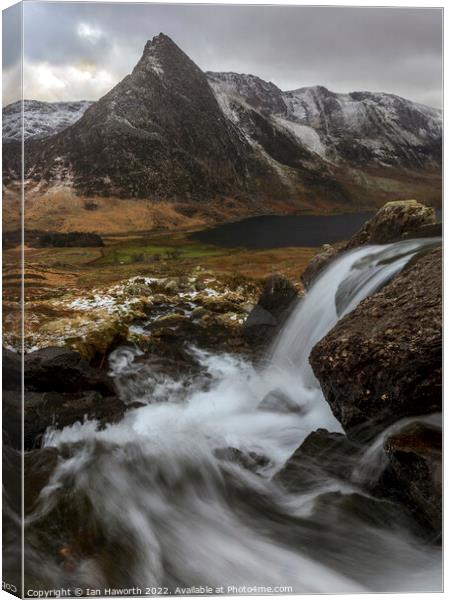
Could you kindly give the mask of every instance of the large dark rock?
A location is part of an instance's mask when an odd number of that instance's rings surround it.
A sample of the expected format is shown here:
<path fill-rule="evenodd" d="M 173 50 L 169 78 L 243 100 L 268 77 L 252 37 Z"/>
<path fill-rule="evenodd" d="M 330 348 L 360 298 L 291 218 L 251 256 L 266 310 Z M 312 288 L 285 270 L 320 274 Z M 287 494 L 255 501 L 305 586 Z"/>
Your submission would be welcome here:
<path fill-rule="evenodd" d="M 368 428 L 373 432 L 378 428 L 382 428 L 402 417 L 442 411 L 442 263 L 441 248 L 437 248 L 420 257 L 380 291 L 364 301 L 351 313 L 342 319 L 313 349 L 310 358 L 310 363 L 334 414 L 349 435 L 356 436 L 364 428 Z"/>
<path fill-rule="evenodd" d="M 282 317 L 285 311 L 297 298 L 297 291 L 289 279 L 281 275 L 273 275 L 267 279 L 258 302 L 258 305 L 272 314 L 276 318 Z"/>
<path fill-rule="evenodd" d="M 122 401 L 115 396 L 102 396 L 99 392 L 91 390 L 82 392 L 65 393 L 57 392 L 33 392 L 25 391 L 24 400 L 25 405 L 24 418 L 24 449 L 29 450 L 41 447 L 42 437 L 48 427 L 52 427 L 60 429 L 78 422 L 82 423 L 86 419 L 95 419 L 104 424 L 116 421 L 122 417 L 126 408 Z M 3 418 L 8 421 L 8 428 L 5 443 L 16 449 L 20 449 L 22 444 L 22 400 L 21 395 L 15 392 L 5 390 L 3 396 Z"/>
<path fill-rule="evenodd" d="M 25 355 L 24 367 L 25 373 L 25 387 L 31 391 L 56 391 L 70 393 L 89 390 L 95 390 L 104 395 L 114 394 L 112 379 L 103 371 L 94 368 L 77 352 L 69 348 L 59 347 L 48 347 Z"/>
<path fill-rule="evenodd" d="M 441 221 L 436 223 L 432 223 L 420 226 L 415 229 L 409 230 L 402 234 L 401 239 L 417 239 L 421 238 L 442 237 L 443 233 L 443 225 Z"/>
<path fill-rule="evenodd" d="M 419 203 L 415 200 L 400 200 L 386 203 L 370 220 L 366 222 L 358 232 L 347 242 L 324 246 L 321 252 L 314 256 L 302 274 L 301 279 L 306 288 L 309 288 L 318 275 L 338 256 L 344 252 L 362 246 L 370 244 L 385 244 L 405 239 L 428 237 L 441 237 L 441 224 L 435 223 L 435 209 Z"/>
<path fill-rule="evenodd" d="M 435 224 L 435 210 L 432 208 L 419 203 L 415 200 L 400 200 L 386 203 L 351 239 L 345 247 L 345 250 L 369 244 L 384 244 L 400 240 L 405 233 L 418 230 L 422 226 Z"/>
<path fill-rule="evenodd" d="M 26 354 L 24 358 L 24 380 L 25 384 L 24 399 L 24 432 L 22 426 L 21 362 L 20 356 L 7 350 L 3 354 L 3 366 L 5 370 L 3 401 L 3 418 L 8 425 L 4 432 L 4 443 L 19 450 L 22 446 L 22 436 L 25 450 L 29 450 L 40 446 L 43 435 L 48 427 L 62 428 L 87 419 L 96 419 L 102 424 L 115 421 L 123 415 L 126 406 L 117 397 L 112 379 L 104 371 L 94 368 L 77 352 L 68 348 L 50 347 Z"/>
<path fill-rule="evenodd" d="M 385 493 L 398 497 L 413 513 L 417 519 L 438 536 L 441 534 L 442 522 L 442 434 L 441 427 L 418 422 L 414 422 L 404 427 L 398 432 L 387 438 L 383 446 L 389 459 L 389 467 L 384 478 Z"/>
<path fill-rule="evenodd" d="M 250 329 L 256 327 L 258 328 L 263 327 L 274 327 L 277 325 L 277 321 L 273 315 L 268 311 L 260 306 L 261 305 L 256 305 L 248 316 L 245 322 L 245 328 Z"/>
<path fill-rule="evenodd" d="M 20 354 L 3 347 L 2 350 L 2 385 L 3 389 L 14 390 L 20 390 L 21 383 L 22 363 L 22 359 Z"/>

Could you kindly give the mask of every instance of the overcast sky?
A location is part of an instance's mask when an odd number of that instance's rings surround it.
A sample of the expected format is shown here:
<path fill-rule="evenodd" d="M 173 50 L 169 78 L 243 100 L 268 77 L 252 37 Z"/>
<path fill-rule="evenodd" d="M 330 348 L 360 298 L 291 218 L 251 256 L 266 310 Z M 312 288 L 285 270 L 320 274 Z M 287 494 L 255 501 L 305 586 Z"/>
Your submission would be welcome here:
<path fill-rule="evenodd" d="M 146 40 L 161 32 L 167 33 L 202 69 L 251 73 L 273 82 L 284 90 L 319 84 L 338 92 L 362 90 L 391 92 L 431 106 L 441 107 L 442 34 L 440 9 L 248 6 L 154 5 L 25 2 L 24 7 L 24 67 L 25 97 L 43 100 L 61 100 L 98 99 L 131 70 L 141 55 Z M 14 68 L 17 64 L 16 37 L 6 18 L 4 22 L 4 104 L 16 99 Z"/>

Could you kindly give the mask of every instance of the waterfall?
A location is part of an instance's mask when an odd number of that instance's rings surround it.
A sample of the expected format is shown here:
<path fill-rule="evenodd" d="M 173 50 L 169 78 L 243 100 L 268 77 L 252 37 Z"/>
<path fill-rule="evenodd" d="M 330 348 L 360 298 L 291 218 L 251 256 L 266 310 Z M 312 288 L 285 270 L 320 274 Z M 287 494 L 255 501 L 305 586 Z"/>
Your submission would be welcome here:
<path fill-rule="evenodd" d="M 128 411 L 122 421 L 102 429 L 93 421 L 47 432 L 45 445 L 59 447 L 61 459 L 26 526 L 28 569 L 43 588 L 75 585 L 79 588 L 125 587 L 160 588 L 159 594 L 208 585 L 225 593 L 429 591 L 439 589 L 440 551 L 418 542 L 408 522 L 387 503 L 370 498 L 369 520 L 356 506 L 367 496 L 353 483 L 326 476 L 303 493 L 287 493 L 274 477 L 305 437 L 318 428 L 341 431 L 324 398 L 307 360 L 313 347 L 341 318 L 402 269 L 413 256 L 438 240 L 410 240 L 386 246 L 367 246 L 342 255 L 325 270 L 295 308 L 271 349 L 269 364 L 258 369 L 245 359 L 228 354 L 215 354 L 199 348 L 189 348 L 202 371 L 194 378 L 155 375 L 134 363 L 130 348 L 116 350 L 109 361 L 113 373 L 141 402 L 140 407 Z M 61 514 L 67 531 L 60 535 Z M 64 560 L 55 549 L 64 546 Z"/>
<path fill-rule="evenodd" d="M 299 301 L 295 310 L 286 323 L 274 344 L 271 359 L 272 363 L 282 368 L 299 370 L 307 383 L 312 383 L 314 379 L 307 360 L 314 345 L 325 336 L 341 317 L 350 312 L 363 300 L 390 280 L 419 252 L 440 242 L 439 237 L 416 240 L 404 241 L 384 246 L 367 246 L 349 251 L 333 262 L 318 278 L 303 300 Z"/>

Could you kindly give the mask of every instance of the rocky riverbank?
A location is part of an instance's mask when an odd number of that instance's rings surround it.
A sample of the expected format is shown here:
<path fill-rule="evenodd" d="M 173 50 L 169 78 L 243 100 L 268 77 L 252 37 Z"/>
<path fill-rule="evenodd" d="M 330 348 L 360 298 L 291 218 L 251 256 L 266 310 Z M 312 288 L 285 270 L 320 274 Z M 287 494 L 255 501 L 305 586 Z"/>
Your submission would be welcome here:
<path fill-rule="evenodd" d="M 430 539 L 440 539 L 442 522 L 441 482 L 442 340 L 442 261 L 441 244 L 417 256 L 406 268 L 381 290 L 360 303 L 356 309 L 343 318 L 312 350 L 310 362 L 332 411 L 345 430 L 346 436 L 319 431 L 310 435 L 290 460 L 278 477 L 287 486 L 300 486 L 304 471 L 309 474 L 317 469 L 329 469 L 341 480 L 357 484 L 381 497 L 401 503 L 424 528 L 424 534 Z M 433 211 L 414 202 L 389 203 L 346 244 L 337 248 L 328 247 L 315 259 L 303 278 L 308 285 L 342 252 L 369 243 L 381 244 L 412 237 L 427 237 L 438 232 Z M 357 462 L 365 458 L 365 471 L 356 468 Z M 338 473 L 334 471 L 333 463 L 338 464 Z"/>

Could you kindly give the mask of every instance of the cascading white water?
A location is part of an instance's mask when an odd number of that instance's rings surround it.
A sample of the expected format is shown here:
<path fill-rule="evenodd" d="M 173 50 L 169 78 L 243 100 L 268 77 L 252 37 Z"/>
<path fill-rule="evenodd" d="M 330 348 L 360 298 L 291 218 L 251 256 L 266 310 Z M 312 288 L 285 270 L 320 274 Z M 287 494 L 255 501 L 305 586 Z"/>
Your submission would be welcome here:
<path fill-rule="evenodd" d="M 111 368 L 123 387 L 135 371 L 136 379 L 130 389 L 143 406 L 129 411 L 121 422 L 100 431 L 94 421 L 47 433 L 45 445 L 59 447 L 64 457 L 42 495 L 37 510 L 28 518 L 29 565 L 45 556 L 45 572 L 35 576 L 46 586 L 72 580 L 79 587 L 134 587 L 166 586 L 172 593 L 177 586 L 224 586 L 224 591 L 237 592 L 237 588 L 272 587 L 272 591 L 309 592 L 403 591 L 439 589 L 440 552 L 420 544 L 398 519 L 385 528 L 342 508 L 358 486 L 328 477 L 306 493 L 288 494 L 272 478 L 307 435 L 318 428 L 340 431 L 307 361 L 312 348 L 333 326 L 339 318 L 402 269 L 414 254 L 437 240 L 414 240 L 385 246 L 371 246 L 352 251 L 331 264 L 296 307 L 274 345 L 269 364 L 258 370 L 242 358 L 190 349 L 204 373 L 196 378 L 157 376 L 134 363 L 129 349 L 118 349 L 111 358 Z M 74 532 L 71 543 L 76 560 L 69 571 L 50 555 L 41 532 L 63 510 L 68 511 Z M 228 448 L 262 460 L 256 474 L 216 453 Z M 378 501 L 380 521 L 390 509 Z"/>
<path fill-rule="evenodd" d="M 287 369 L 299 370 L 306 383 L 311 383 L 311 373 L 308 358 L 313 347 L 337 322 L 341 317 L 350 312 L 363 300 L 401 271 L 414 254 L 424 247 L 434 245 L 437 240 L 433 239 L 411 240 L 383 246 L 367 246 L 350 251 L 334 262 L 322 273 L 289 319 L 274 345 L 272 353 L 272 362 L 276 365 Z"/>

